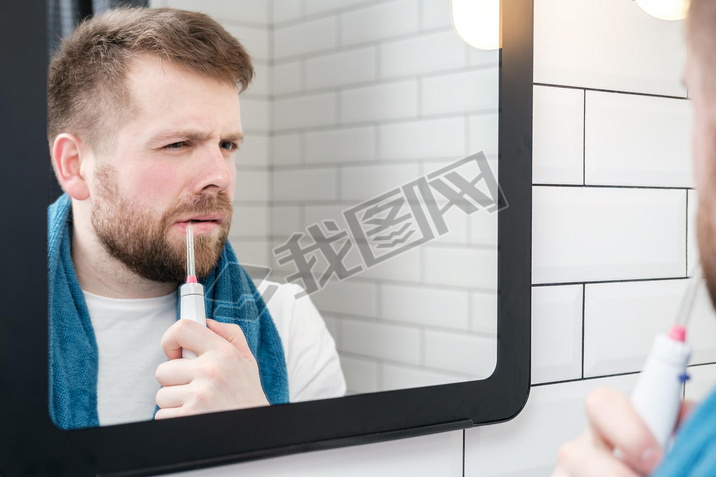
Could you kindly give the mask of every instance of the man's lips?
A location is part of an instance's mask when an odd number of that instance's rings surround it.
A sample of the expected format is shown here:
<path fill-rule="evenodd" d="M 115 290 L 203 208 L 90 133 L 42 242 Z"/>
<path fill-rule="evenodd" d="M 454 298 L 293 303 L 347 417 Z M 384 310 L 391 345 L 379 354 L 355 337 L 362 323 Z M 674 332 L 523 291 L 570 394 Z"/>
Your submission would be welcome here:
<path fill-rule="evenodd" d="M 221 214 L 206 214 L 204 215 L 198 215 L 184 218 L 178 221 L 173 225 L 177 226 L 183 233 L 186 233 L 186 228 L 187 224 L 191 223 L 194 229 L 194 234 L 199 234 L 211 232 L 220 226 L 225 222 L 225 216 Z"/>
<path fill-rule="evenodd" d="M 181 219 L 176 222 L 185 224 L 189 222 L 195 223 L 212 222 L 221 225 L 225 220 L 225 216 L 222 214 L 207 214 L 201 215 L 192 216 Z"/>

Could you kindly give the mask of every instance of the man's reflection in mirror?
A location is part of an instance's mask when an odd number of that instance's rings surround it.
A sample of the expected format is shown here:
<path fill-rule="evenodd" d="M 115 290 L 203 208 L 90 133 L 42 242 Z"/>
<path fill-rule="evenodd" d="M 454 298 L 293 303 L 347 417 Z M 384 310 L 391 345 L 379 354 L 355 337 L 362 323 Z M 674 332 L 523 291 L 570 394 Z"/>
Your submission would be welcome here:
<path fill-rule="evenodd" d="M 168 9 L 118 9 L 84 22 L 64 41 L 50 64 L 48 95 L 48 135 L 54 170 L 64 193 L 48 210 L 50 413 L 58 427 L 69 429 L 165 418 L 344 395 L 346 387 L 335 345 L 322 319 L 308 297 L 294 299 L 301 291 L 297 285 L 280 285 L 266 305 L 227 240 L 231 223 L 236 171 L 233 161 L 243 139 L 239 95 L 250 83 L 254 73 L 250 57 L 237 40 L 204 14 Z M 195 225 L 196 273 L 206 289 L 207 327 L 189 320 L 178 320 L 177 286 L 186 280 L 185 228 L 190 221 Z M 181 358 L 182 348 L 195 352 L 196 359 Z M 225 303 L 241 304 L 217 311 Z"/>

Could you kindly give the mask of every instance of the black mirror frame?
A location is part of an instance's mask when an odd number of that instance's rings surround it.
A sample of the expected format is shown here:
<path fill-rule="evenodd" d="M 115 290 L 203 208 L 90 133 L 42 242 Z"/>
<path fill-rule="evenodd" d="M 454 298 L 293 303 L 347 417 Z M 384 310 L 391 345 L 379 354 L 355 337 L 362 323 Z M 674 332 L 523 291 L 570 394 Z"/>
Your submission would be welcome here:
<path fill-rule="evenodd" d="M 497 368 L 487 380 L 370 394 L 177 419 L 62 432 L 48 417 L 46 210 L 49 175 L 46 140 L 46 74 L 47 54 L 45 1 L 0 2 L 0 64 L 7 65 L 0 79 L 0 141 L 5 156 L 0 163 L 0 176 L 5 180 L 0 192 L 6 226 L 2 228 L 2 265 L 6 273 L 2 283 L 7 297 L 0 322 L 0 475 L 146 475 L 198 468 L 251 459 L 407 437 L 505 421 L 519 414 L 527 400 L 530 384 L 531 245 L 532 185 L 533 0 L 502 0 L 503 44 L 501 53 L 499 135 L 499 182 L 510 206 L 499 213 L 498 238 L 498 323 Z M 201 436 L 191 441 L 186 435 Z"/>

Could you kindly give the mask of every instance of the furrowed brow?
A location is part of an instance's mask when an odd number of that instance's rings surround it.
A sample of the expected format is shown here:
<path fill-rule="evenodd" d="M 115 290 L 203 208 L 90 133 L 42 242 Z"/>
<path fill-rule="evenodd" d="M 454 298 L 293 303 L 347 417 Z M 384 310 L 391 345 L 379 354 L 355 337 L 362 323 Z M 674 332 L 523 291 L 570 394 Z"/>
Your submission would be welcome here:
<path fill-rule="evenodd" d="M 211 138 L 211 133 L 197 130 L 178 130 L 174 131 L 167 131 L 161 132 L 153 136 L 149 139 L 148 143 L 154 145 L 163 145 L 167 143 L 181 141 L 205 141 Z"/>

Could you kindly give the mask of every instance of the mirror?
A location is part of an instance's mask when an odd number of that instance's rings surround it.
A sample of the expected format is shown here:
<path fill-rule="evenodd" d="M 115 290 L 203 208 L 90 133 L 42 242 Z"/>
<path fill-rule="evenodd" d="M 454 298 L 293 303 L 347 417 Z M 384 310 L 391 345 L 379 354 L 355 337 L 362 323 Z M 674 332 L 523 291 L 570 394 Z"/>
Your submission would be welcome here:
<path fill-rule="evenodd" d="M 240 96 L 245 145 L 237 155 L 234 223 L 229 238 L 241 263 L 251 270 L 270 309 L 273 298 L 271 282 L 294 281 L 310 294 L 296 299 L 315 304 L 338 353 L 349 397 L 319 396 L 287 406 L 262 406 L 238 411 L 74 431 L 60 431 L 44 416 L 22 424 L 28 413 L 47 408 L 48 393 L 40 407 L 37 400 L 8 401 L 6 411 L 14 410 L 8 429 L 32 429 L 44 439 L 33 458 L 51 466 L 56 452 L 71 448 L 84 448 L 89 459 L 66 468 L 107 472 L 128 469 L 114 453 L 130 451 L 141 456 L 142 467 L 154 470 L 178 468 L 200 460 L 212 463 L 460 428 L 512 418 L 522 407 L 529 388 L 529 260 L 531 101 L 531 2 L 520 0 L 503 6 L 503 49 L 498 52 L 474 52 L 452 32 L 446 2 L 353 2 L 339 7 L 307 2 L 293 19 L 287 10 L 265 15 L 266 25 L 253 20 L 232 18 L 231 14 L 213 11 L 255 56 L 256 82 Z M 337 28 L 325 31 L 337 41 L 330 49 L 322 43 L 300 46 L 307 33 L 326 19 Z M 47 367 L 31 360 L 22 368 L 45 384 L 33 386 L 46 392 Z M 202 432 L 205 441 L 191 452 L 175 437 L 183 432 Z M 21 328 L 17 344 L 27 345 L 30 336 L 48 336 L 40 329 Z M 145 452 L 161 436 L 173 444 L 158 456 Z M 257 429 L 254 435 L 222 440 L 235 426 Z M 316 267 L 303 269 L 292 250 L 313 247 L 314 255 L 299 255 Z M 342 248 L 328 248 L 337 234 Z M 329 249 L 343 260 L 326 260 Z M 272 54 L 260 59 L 262 43 Z M 6 338 L 13 328 L 4 327 L 0 335 Z"/>
<path fill-rule="evenodd" d="M 198 9 L 212 15 L 249 48 L 258 72 L 253 84 L 241 95 L 246 149 L 238 154 L 234 228 L 230 236 L 241 262 L 271 268 L 270 281 L 296 283 L 310 294 L 304 299 L 314 302 L 336 343 L 349 394 L 391 390 L 487 378 L 496 365 L 497 293 L 497 165 L 498 145 L 499 51 L 482 51 L 466 45 L 451 25 L 450 0 L 423 2 L 307 2 L 303 15 L 277 3 L 272 12 L 236 3 L 225 9 L 187 1 L 155 0 L 150 5 Z M 484 173 L 479 184 L 470 183 Z M 487 162 L 475 156 L 482 151 Z"/>

